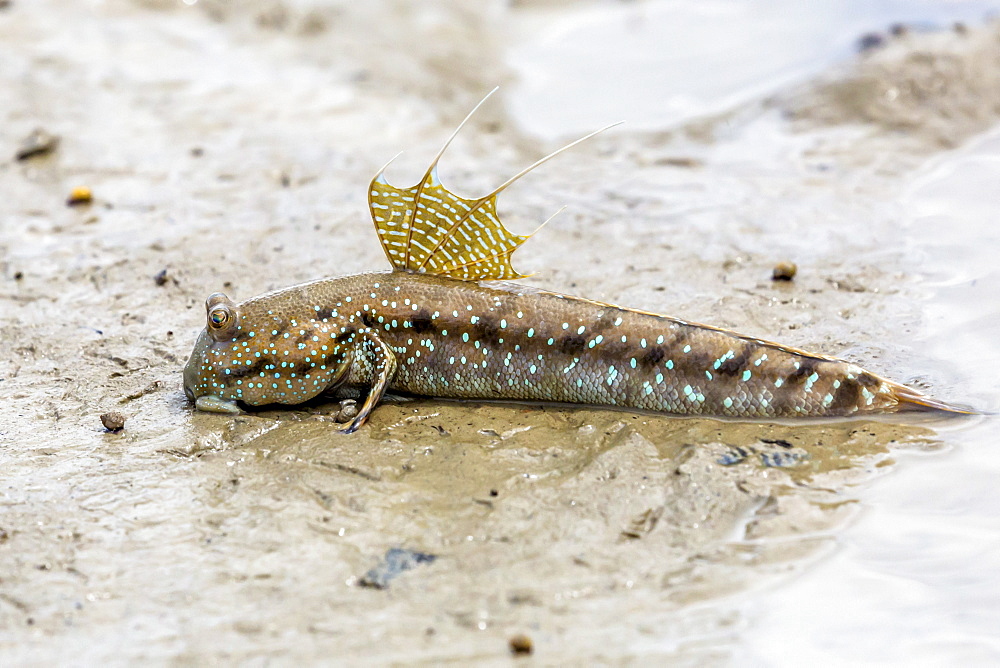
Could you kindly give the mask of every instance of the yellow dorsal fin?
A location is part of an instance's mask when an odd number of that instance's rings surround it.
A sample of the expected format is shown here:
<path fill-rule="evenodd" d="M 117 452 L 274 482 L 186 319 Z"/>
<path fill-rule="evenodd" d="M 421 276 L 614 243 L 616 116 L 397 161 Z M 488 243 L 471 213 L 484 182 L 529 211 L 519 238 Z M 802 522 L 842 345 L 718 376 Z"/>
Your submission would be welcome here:
<path fill-rule="evenodd" d="M 495 212 L 497 195 L 531 170 L 573 146 L 613 126 L 608 126 L 587 135 L 557 150 L 518 173 L 486 196 L 475 199 L 462 198 L 447 190 L 441 183 L 437 174 L 438 161 L 457 134 L 475 112 L 497 89 L 495 87 L 469 114 L 447 140 L 418 184 L 409 188 L 396 188 L 388 183 L 383 175 L 388 163 L 373 178 L 369 191 L 369 203 L 374 224 L 387 257 L 395 270 L 413 271 L 472 281 L 485 280 L 507 280 L 525 277 L 511 267 L 510 257 L 531 235 L 515 235 L 505 228 Z"/>

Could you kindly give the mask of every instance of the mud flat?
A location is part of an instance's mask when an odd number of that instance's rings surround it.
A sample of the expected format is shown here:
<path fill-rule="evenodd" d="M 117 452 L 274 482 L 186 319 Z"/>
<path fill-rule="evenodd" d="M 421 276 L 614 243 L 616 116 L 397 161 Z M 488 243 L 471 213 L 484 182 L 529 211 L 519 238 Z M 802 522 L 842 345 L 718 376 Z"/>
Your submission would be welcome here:
<path fill-rule="evenodd" d="M 754 602 L 787 590 L 831 555 L 900 457 L 942 458 L 968 435 L 964 427 L 924 418 L 774 424 L 682 419 L 599 410 L 426 400 L 387 402 L 356 435 L 334 434 L 327 404 L 230 416 L 193 414 L 180 389 L 180 370 L 203 320 L 202 300 L 217 289 L 240 299 L 312 277 L 385 268 L 364 204 L 368 179 L 391 155 L 406 149 L 388 175 L 401 183 L 417 173 L 468 109 L 495 84 L 517 81 L 496 25 L 518 25 L 520 10 L 489 2 L 473 12 L 458 1 L 417 13 L 402 3 L 240 5 L 117 0 L 86 9 L 55 2 L 12 2 L 0 11 L 0 184 L 0 397 L 0 656 L 4 665 L 128 663 L 494 661 L 528 650 L 543 663 L 670 659 L 710 664 L 743 655 Z M 565 202 L 572 207 L 526 247 L 518 264 L 540 286 L 676 315 L 842 356 L 947 399 L 996 405 L 995 388 L 963 385 L 967 372 L 915 336 L 927 323 L 923 246 L 901 239 L 897 194 L 927 162 L 995 126 L 1000 110 L 1000 28 L 988 24 L 900 35 L 809 80 L 672 127 L 609 132 L 517 185 L 501 203 L 513 228 L 527 231 Z M 486 190 L 552 148 L 521 130 L 502 93 L 449 149 L 441 174 L 461 192 Z M 20 159 L 18 150 L 37 127 L 59 140 Z M 794 281 L 770 280 L 779 262 L 797 263 Z M 66 202 L 80 186 L 90 189 L 91 202 Z"/>

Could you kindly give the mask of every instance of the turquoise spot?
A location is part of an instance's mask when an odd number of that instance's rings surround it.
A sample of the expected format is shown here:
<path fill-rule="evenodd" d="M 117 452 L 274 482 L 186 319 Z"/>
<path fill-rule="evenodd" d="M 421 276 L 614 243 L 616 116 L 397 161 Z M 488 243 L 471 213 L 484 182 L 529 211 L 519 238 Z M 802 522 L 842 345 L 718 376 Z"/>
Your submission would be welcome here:
<path fill-rule="evenodd" d="M 752 375 L 750 370 L 745 370 L 742 376 L 742 379 L 744 382 L 750 380 L 751 376 Z"/>
<path fill-rule="evenodd" d="M 728 397 L 726 397 L 723 402 L 724 406 L 727 408 L 731 408 L 733 404 L 733 402 L 732 398 Z"/>

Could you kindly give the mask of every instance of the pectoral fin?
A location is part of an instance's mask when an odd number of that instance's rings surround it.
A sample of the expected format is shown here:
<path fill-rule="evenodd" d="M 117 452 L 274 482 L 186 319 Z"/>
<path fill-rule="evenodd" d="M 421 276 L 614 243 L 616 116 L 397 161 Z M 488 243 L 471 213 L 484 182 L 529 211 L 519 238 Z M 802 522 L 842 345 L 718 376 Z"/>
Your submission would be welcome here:
<path fill-rule="evenodd" d="M 365 335 L 364 350 L 372 369 L 372 385 L 364 402 L 351 422 L 341 433 L 352 433 L 362 426 L 367 420 L 371 412 L 383 397 L 397 370 L 397 362 L 391 349 L 375 333 L 369 332 Z"/>

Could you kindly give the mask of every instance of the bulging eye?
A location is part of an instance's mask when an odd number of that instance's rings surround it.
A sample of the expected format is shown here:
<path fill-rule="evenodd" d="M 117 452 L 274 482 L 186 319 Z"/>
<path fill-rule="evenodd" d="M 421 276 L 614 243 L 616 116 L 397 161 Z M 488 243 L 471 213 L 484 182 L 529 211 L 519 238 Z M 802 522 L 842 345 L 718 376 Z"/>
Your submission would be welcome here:
<path fill-rule="evenodd" d="M 206 301 L 207 331 L 216 342 L 230 341 L 238 329 L 238 324 L 241 318 L 239 309 L 224 293 L 213 293 Z"/>
<path fill-rule="evenodd" d="M 225 328 L 232 321 L 232 315 L 228 309 L 219 307 L 211 310 L 209 314 L 209 321 L 214 328 L 219 329 Z"/>

